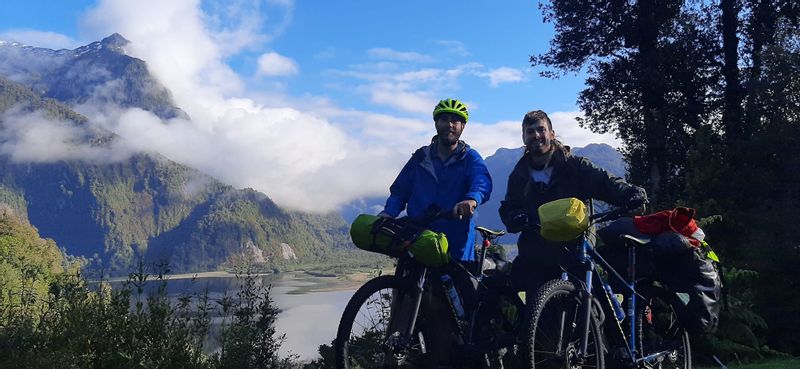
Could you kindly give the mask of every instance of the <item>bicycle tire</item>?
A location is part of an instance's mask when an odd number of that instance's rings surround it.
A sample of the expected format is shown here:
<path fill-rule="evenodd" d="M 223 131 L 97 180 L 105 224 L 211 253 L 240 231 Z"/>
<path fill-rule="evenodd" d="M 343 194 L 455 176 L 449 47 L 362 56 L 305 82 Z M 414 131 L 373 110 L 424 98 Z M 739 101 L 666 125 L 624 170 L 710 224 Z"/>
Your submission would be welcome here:
<path fill-rule="evenodd" d="M 334 345 L 335 363 L 337 369 L 404 367 L 416 367 L 425 360 L 417 334 L 412 334 L 412 337 L 404 337 L 403 331 L 407 329 L 408 324 L 390 322 L 393 304 L 405 307 L 413 295 L 411 286 L 403 280 L 394 276 L 387 275 L 374 278 L 358 289 L 348 303 L 341 318 Z M 392 343 L 408 339 L 408 349 L 394 349 L 395 345 L 389 342 L 391 336 Z"/>
<path fill-rule="evenodd" d="M 589 353 L 585 362 L 582 359 L 581 348 L 582 334 L 577 327 L 581 326 L 579 315 L 583 303 L 579 291 L 572 282 L 564 280 L 553 280 L 546 283 L 538 290 L 531 308 L 525 355 L 527 367 L 534 369 L 565 368 L 592 368 L 603 369 L 605 364 L 603 338 L 599 321 L 593 313 L 590 317 L 588 341 L 588 349 Z"/>
<path fill-rule="evenodd" d="M 667 353 L 658 357 L 657 361 L 650 363 L 642 363 L 641 367 L 646 368 L 669 369 L 688 369 L 692 368 L 690 339 L 688 332 L 681 325 L 675 309 L 681 303 L 676 295 L 660 287 L 651 286 L 641 290 L 641 294 L 646 298 L 637 309 L 637 348 L 642 358 L 652 354 L 665 352 Z"/>

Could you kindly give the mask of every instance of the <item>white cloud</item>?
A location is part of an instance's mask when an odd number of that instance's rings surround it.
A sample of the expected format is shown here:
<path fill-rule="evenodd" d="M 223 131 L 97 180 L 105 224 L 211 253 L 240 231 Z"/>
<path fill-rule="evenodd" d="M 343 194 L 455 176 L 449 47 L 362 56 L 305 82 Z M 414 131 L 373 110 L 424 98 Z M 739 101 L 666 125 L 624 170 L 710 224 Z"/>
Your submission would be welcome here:
<path fill-rule="evenodd" d="M 446 51 L 454 54 L 460 56 L 468 56 L 469 54 L 464 43 L 454 40 L 438 40 L 433 42 L 439 45 Z"/>
<path fill-rule="evenodd" d="M 458 85 L 458 78 L 465 75 L 478 75 L 483 67 L 481 64 L 475 63 L 462 64 L 448 69 L 428 68 L 412 70 L 404 70 L 398 65 L 391 63 L 359 65 L 350 70 L 340 71 L 336 70 L 330 72 L 340 76 L 354 78 L 368 83 L 349 82 L 357 86 L 355 90 L 367 94 L 371 102 L 391 107 L 400 111 L 428 115 L 437 101 L 443 96 L 452 94 Z"/>
<path fill-rule="evenodd" d="M 434 97 L 432 93 L 427 91 L 411 91 L 411 86 L 403 83 L 391 83 L 385 82 L 370 85 L 368 88 L 372 102 L 392 107 L 403 111 L 423 114 L 431 112 L 433 107 L 438 100 Z"/>
<path fill-rule="evenodd" d="M 461 138 L 479 152 L 484 158 L 494 154 L 497 149 L 501 147 L 508 148 L 513 148 L 521 146 L 521 122 L 513 121 L 502 121 L 490 124 L 470 121 L 466 126 Z"/>
<path fill-rule="evenodd" d="M 286 57 L 274 52 L 269 52 L 261 55 L 258 60 L 258 65 L 257 76 L 285 76 L 296 75 L 299 69 L 296 62 L 290 58 Z"/>
<path fill-rule="evenodd" d="M 268 3 L 285 6 L 289 7 L 294 5 L 294 0 L 267 0 Z"/>
<path fill-rule="evenodd" d="M 105 115 L 82 111 L 118 134 L 136 150 L 160 153 L 173 160 L 199 169 L 237 187 L 250 187 L 265 193 L 282 206 L 309 211 L 329 211 L 355 198 L 384 194 L 409 154 L 411 142 L 419 142 L 419 133 L 413 128 L 402 130 L 397 127 L 415 127 L 416 122 L 385 116 L 343 110 L 312 97 L 295 98 L 275 93 L 256 94 L 246 91 L 240 78 L 223 62 L 228 53 L 205 21 L 206 17 L 195 0 L 177 0 L 164 3 L 154 0 L 103 1 L 90 11 L 84 22 L 88 30 L 100 35 L 118 31 L 131 41 L 128 53 L 147 61 L 150 71 L 172 91 L 177 104 L 192 117 L 191 121 L 178 119 L 162 122 L 150 113 L 135 109 Z M 387 133 L 396 129 L 394 137 Z"/>
<path fill-rule="evenodd" d="M 560 140 L 565 144 L 574 147 L 583 147 L 590 143 L 604 143 L 616 148 L 622 147 L 622 143 L 615 135 L 610 133 L 602 134 L 595 133 L 579 126 L 576 117 L 582 116 L 581 111 L 572 111 L 570 112 L 558 112 L 548 113 L 557 137 Z"/>
<path fill-rule="evenodd" d="M 490 78 L 489 79 L 491 87 L 496 87 L 502 83 L 519 82 L 523 80 L 524 76 L 524 72 L 518 69 L 507 67 L 501 67 L 489 71 L 485 73 L 480 73 L 479 75 Z"/>
<path fill-rule="evenodd" d="M 0 40 L 18 42 L 26 45 L 54 49 L 72 49 L 79 46 L 79 42 L 68 36 L 59 33 L 35 30 L 31 29 L 12 29 L 0 33 Z"/>
<path fill-rule="evenodd" d="M 399 51 L 388 48 L 373 48 L 367 51 L 368 55 L 373 58 L 409 62 L 431 62 L 433 59 L 429 56 L 414 52 L 407 52 Z"/>
<path fill-rule="evenodd" d="M 117 133 L 132 150 L 159 153 L 171 159 L 198 169 L 239 188 L 250 187 L 264 192 L 281 205 L 307 211 L 329 211 L 347 201 L 367 195 L 383 194 L 407 157 L 399 155 L 395 147 L 365 144 L 352 138 L 340 127 L 325 119 L 289 108 L 269 108 L 251 105 L 253 101 L 246 99 L 228 100 L 229 105 L 222 116 L 197 118 L 193 120 L 173 119 L 165 122 L 148 112 L 138 109 L 129 109 L 112 116 L 92 118 L 97 121 L 105 121 L 110 129 Z M 391 126 L 391 119 L 380 121 L 375 119 L 362 123 L 373 130 L 366 134 L 375 137 L 386 137 Z"/>
<path fill-rule="evenodd" d="M 110 146 L 94 146 L 90 143 L 96 132 L 86 125 L 79 125 L 74 122 L 51 119 L 44 116 L 40 111 L 32 112 L 22 112 L 12 108 L 0 116 L 0 148 L 0 154 L 8 155 L 15 162 L 51 162 L 61 160 L 83 160 L 100 163 L 114 162 L 127 158 L 131 151 L 115 140 Z"/>
<path fill-rule="evenodd" d="M 101 0 L 97 6 L 89 11 L 82 20 L 82 24 L 93 37 L 98 39 L 117 31 L 132 42 L 126 49 L 129 54 L 147 61 L 149 70 L 165 85 L 173 92 L 178 105 L 192 116 L 216 105 L 214 102 L 226 95 L 234 95 L 243 93 L 243 82 L 222 60 L 226 54 L 204 22 L 204 15 L 199 6 L 199 0 L 178 0 L 165 2 L 157 0 L 125 0 L 119 1 Z"/>
<path fill-rule="evenodd" d="M 257 0 L 202 0 L 203 21 L 210 36 L 216 40 L 223 53 L 227 55 L 234 55 L 243 48 L 256 50 L 260 46 L 281 36 L 289 26 L 293 18 L 294 6 L 294 0 L 269 0 L 265 2 Z"/>

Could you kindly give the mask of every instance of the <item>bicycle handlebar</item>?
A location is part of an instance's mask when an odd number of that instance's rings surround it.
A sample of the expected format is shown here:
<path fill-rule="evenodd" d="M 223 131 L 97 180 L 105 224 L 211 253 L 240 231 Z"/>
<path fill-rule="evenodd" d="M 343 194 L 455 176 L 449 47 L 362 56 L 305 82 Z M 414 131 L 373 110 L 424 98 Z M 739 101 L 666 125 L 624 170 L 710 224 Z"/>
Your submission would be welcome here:
<path fill-rule="evenodd" d="M 618 208 L 611 211 L 593 214 L 590 217 L 590 223 L 598 223 L 618 219 L 623 216 L 627 215 L 632 211 L 625 208 Z"/>

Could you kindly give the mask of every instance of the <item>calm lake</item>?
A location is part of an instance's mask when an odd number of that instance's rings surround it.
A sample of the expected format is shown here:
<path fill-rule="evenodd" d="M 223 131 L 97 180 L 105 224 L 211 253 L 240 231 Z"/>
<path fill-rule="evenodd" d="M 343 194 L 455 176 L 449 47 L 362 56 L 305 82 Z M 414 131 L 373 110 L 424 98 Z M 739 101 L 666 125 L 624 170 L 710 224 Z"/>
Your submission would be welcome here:
<path fill-rule="evenodd" d="M 289 272 L 277 274 L 261 275 L 256 278 L 264 285 L 272 285 L 271 295 L 275 303 L 282 311 L 278 317 L 276 331 L 286 334 L 286 340 L 281 349 L 283 355 L 290 353 L 299 355 L 301 359 L 312 359 L 318 357 L 318 345 L 329 344 L 335 336 L 339 320 L 348 301 L 359 286 L 363 283 L 334 277 L 316 277 L 303 272 Z M 212 301 L 219 299 L 225 295 L 235 296 L 241 284 L 235 275 L 222 272 L 213 272 L 194 275 L 184 275 L 170 276 L 167 285 L 167 293 L 172 297 L 207 290 Z"/>

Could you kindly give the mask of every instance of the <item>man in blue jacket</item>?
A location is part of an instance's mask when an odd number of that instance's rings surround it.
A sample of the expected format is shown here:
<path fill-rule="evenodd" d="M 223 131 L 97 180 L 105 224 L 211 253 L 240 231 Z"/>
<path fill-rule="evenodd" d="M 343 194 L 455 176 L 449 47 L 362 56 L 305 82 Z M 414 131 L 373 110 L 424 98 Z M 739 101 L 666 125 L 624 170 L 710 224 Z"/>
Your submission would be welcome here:
<path fill-rule="evenodd" d="M 448 240 L 450 256 L 455 260 L 463 262 L 475 261 L 475 234 L 472 216 L 477 206 L 488 200 L 492 189 L 492 181 L 482 158 L 477 152 L 459 139 L 469 118 L 467 106 L 460 101 L 448 98 L 440 101 L 435 107 L 433 114 L 437 135 L 433 137 L 431 144 L 418 149 L 407 162 L 390 188 L 390 195 L 381 216 L 397 217 L 405 208 L 410 218 L 420 218 L 433 206 L 442 210 L 452 209 L 454 219 L 439 219 L 429 225 L 432 230 L 445 233 Z"/>
<path fill-rule="evenodd" d="M 452 211 L 452 219 L 437 219 L 428 226 L 432 230 L 445 233 L 448 240 L 449 253 L 452 259 L 473 271 L 475 266 L 475 231 L 472 217 L 477 206 L 488 200 L 492 189 L 492 180 L 481 156 L 460 139 L 469 117 L 467 106 L 460 101 L 448 98 L 440 101 L 432 111 L 437 133 L 430 145 L 419 148 L 407 162 L 390 188 L 390 195 L 380 216 L 396 217 L 405 209 L 410 218 L 424 218 L 431 207 Z M 429 321 L 423 325 L 422 332 L 428 347 L 428 359 L 435 365 L 448 364 L 449 346 L 454 328 L 447 321 L 447 305 L 437 298 L 426 298 L 422 308 Z M 451 264 L 443 268 L 442 272 L 451 275 L 464 302 L 464 309 L 468 314 L 473 310 L 474 287 L 467 274 L 463 269 Z M 426 286 L 426 292 L 430 293 L 432 289 Z"/>

